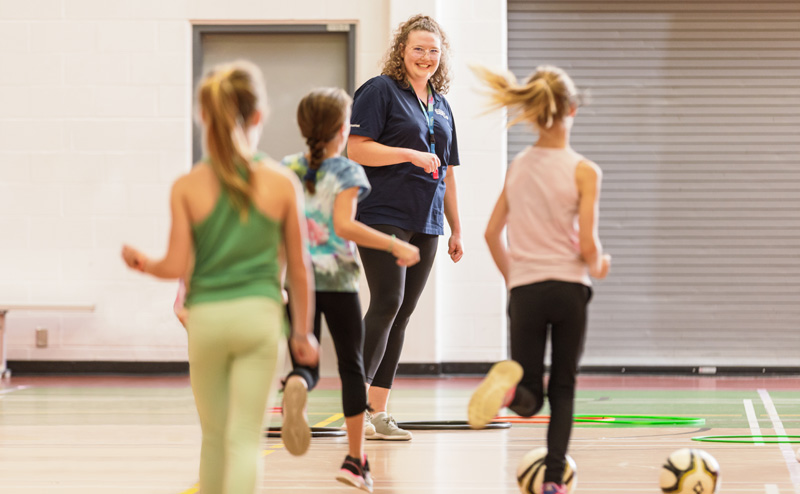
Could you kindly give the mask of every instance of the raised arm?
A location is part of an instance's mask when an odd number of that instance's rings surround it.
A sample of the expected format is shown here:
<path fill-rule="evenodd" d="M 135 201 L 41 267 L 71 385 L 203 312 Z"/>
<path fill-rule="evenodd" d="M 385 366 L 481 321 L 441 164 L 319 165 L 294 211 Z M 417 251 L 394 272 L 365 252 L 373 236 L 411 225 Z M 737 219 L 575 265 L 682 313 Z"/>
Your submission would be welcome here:
<path fill-rule="evenodd" d="M 581 256 L 588 265 L 590 276 L 600 279 L 606 277 L 610 264 L 610 256 L 604 255 L 598 234 L 598 223 L 599 199 L 602 177 L 602 172 L 596 164 L 581 160 L 576 169 L 576 182 L 579 194 L 579 241 Z"/>
<path fill-rule="evenodd" d="M 129 267 L 154 276 L 165 279 L 175 279 L 187 276 L 192 256 L 192 241 L 190 220 L 185 200 L 186 188 L 186 177 L 182 177 L 176 181 L 172 188 L 170 201 L 172 219 L 168 249 L 165 257 L 157 261 L 152 260 L 138 250 L 126 245 L 123 246 L 122 256 Z"/>

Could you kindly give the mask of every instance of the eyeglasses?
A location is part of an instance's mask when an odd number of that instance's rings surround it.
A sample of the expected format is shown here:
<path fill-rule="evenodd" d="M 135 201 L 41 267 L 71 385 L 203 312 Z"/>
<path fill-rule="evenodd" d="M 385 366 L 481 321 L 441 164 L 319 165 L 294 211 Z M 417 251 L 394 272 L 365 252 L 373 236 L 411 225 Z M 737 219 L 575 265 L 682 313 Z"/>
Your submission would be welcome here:
<path fill-rule="evenodd" d="M 441 57 L 441 52 L 438 48 L 434 48 L 427 50 L 421 47 L 412 47 L 411 51 L 414 57 L 418 58 L 422 58 L 427 53 L 430 59 L 437 59 Z"/>

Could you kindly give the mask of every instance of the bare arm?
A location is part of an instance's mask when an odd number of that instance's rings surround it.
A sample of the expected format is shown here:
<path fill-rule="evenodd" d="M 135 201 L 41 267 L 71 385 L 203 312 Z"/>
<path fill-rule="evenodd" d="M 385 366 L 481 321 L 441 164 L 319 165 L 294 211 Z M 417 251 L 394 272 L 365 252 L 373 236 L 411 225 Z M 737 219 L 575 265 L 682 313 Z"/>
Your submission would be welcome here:
<path fill-rule="evenodd" d="M 603 254 L 602 246 L 598 234 L 598 207 L 602 173 L 598 166 L 592 163 L 583 161 L 576 167 L 576 182 L 579 194 L 579 241 L 581 256 L 588 266 L 590 275 L 595 278 L 601 279 L 605 277 L 609 267 L 610 257 Z"/>
<path fill-rule="evenodd" d="M 410 162 L 416 166 L 424 169 L 427 173 L 431 173 L 441 165 L 437 155 L 406 148 L 392 147 L 379 143 L 368 137 L 354 135 L 350 135 L 348 139 L 348 157 L 364 166 L 377 167 L 393 165 L 406 162 Z"/>
<path fill-rule="evenodd" d="M 507 223 L 508 207 L 504 189 L 501 193 L 492 212 L 489 222 L 485 231 L 485 238 L 494 262 L 508 284 L 509 267 L 508 250 L 503 235 Z"/>
<path fill-rule="evenodd" d="M 444 212 L 451 230 L 451 236 L 448 242 L 448 253 L 454 263 L 459 261 L 463 255 L 463 246 L 461 236 L 461 226 L 458 206 L 457 191 L 455 173 L 455 167 L 450 166 L 447 170 L 447 173 L 444 179 L 446 187 L 444 199 Z"/>
<path fill-rule="evenodd" d="M 185 203 L 185 176 L 176 181 L 172 188 L 170 201 L 172 221 L 167 252 L 164 258 L 157 261 L 150 260 L 146 255 L 127 245 L 123 246 L 122 256 L 129 267 L 154 276 L 165 279 L 176 279 L 186 276 L 192 259 L 192 246 L 191 227 L 187 207 Z"/>
<path fill-rule="evenodd" d="M 292 327 L 293 337 L 297 335 L 303 337 L 310 335 L 313 329 L 311 304 L 313 300 L 314 281 L 309 256 L 305 248 L 307 235 L 304 212 L 303 195 L 299 182 L 296 178 L 289 176 L 292 186 L 289 190 L 289 197 L 287 210 L 283 222 L 284 253 L 286 262 L 289 282 L 291 288 L 290 309 L 292 316 Z"/>
<path fill-rule="evenodd" d="M 335 233 L 340 237 L 355 242 L 357 245 L 378 250 L 383 250 L 391 253 L 397 257 L 397 264 L 404 266 L 410 266 L 419 262 L 419 252 L 418 248 L 405 242 L 363 224 L 355 219 L 355 214 L 357 202 L 358 187 L 351 187 L 338 194 L 334 202 L 333 219 Z"/>
<path fill-rule="evenodd" d="M 285 287 L 286 275 L 286 258 L 285 251 L 286 253 L 285 239 L 279 246 L 278 253 L 278 260 L 280 272 L 280 283 L 282 295 L 283 303 L 286 304 L 288 303 L 288 294 Z"/>

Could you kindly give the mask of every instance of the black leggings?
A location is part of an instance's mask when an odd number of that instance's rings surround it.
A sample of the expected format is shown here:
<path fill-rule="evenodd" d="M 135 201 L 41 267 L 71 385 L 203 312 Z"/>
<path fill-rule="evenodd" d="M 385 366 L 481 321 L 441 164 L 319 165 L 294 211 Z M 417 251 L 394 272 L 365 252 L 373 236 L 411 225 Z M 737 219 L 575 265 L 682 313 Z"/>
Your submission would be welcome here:
<path fill-rule="evenodd" d="M 345 417 L 351 417 L 359 414 L 368 408 L 365 386 L 365 378 L 362 353 L 364 334 L 359 296 L 354 292 L 315 292 L 314 334 L 319 341 L 321 334 L 321 316 L 324 314 L 335 348 L 338 362 L 338 369 L 342 387 L 342 403 Z M 309 390 L 315 387 L 319 379 L 319 367 L 308 367 L 297 364 L 289 346 L 293 369 L 287 377 L 297 375 L 305 379 Z"/>
<path fill-rule="evenodd" d="M 378 230 L 419 247 L 421 262 L 409 268 L 398 266 L 393 255 L 385 251 L 359 247 L 359 251 L 370 292 L 370 303 L 364 319 L 365 333 L 364 358 L 366 369 L 366 382 L 378 387 L 391 389 L 403 346 L 405 330 L 427 281 L 435 256 L 439 236 L 412 232 L 391 225 L 369 225 Z"/>
<path fill-rule="evenodd" d="M 544 481 L 561 483 L 567 450 L 573 423 L 575 383 L 585 338 L 588 303 L 591 297 L 591 288 L 581 284 L 559 281 L 546 281 L 513 288 L 510 293 L 509 312 L 512 359 L 521 364 L 525 374 L 516 389 L 515 396 L 509 408 L 521 416 L 533 416 L 540 410 L 544 402 L 544 391 L 543 386 L 545 348 L 549 328 L 551 342 L 551 362 L 547 396 L 550 406 L 550 422 L 547 434 L 548 452 L 544 462 L 546 468 Z"/>

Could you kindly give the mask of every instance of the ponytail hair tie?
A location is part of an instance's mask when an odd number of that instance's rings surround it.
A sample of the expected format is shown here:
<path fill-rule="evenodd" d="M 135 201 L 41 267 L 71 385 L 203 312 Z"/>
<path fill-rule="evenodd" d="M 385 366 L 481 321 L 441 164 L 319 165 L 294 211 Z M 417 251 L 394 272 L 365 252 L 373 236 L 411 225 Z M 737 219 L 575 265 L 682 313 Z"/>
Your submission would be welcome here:
<path fill-rule="evenodd" d="M 308 182 L 309 181 L 313 183 L 316 183 L 317 174 L 317 170 L 316 170 L 309 168 L 308 169 L 304 177 L 304 181 Z"/>

